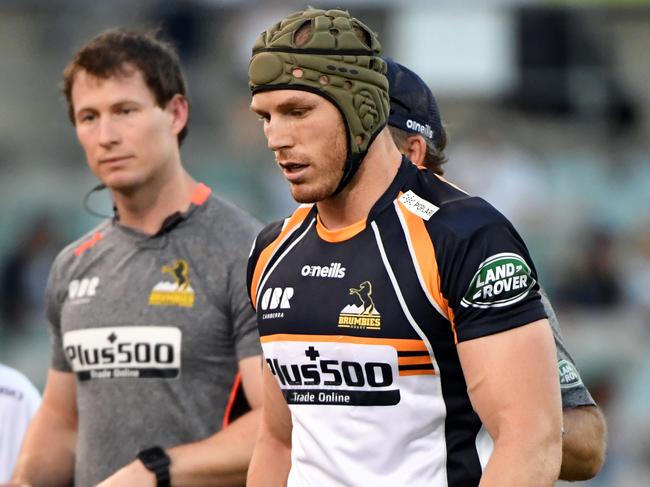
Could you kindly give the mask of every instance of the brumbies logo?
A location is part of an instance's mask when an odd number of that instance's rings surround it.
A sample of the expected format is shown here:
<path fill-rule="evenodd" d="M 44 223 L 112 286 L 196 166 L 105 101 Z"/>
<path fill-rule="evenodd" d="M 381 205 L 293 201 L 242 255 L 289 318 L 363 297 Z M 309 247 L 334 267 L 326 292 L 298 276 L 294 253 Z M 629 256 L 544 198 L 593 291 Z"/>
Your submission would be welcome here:
<path fill-rule="evenodd" d="M 480 264 L 479 269 L 473 277 L 468 290 L 461 303 L 465 307 L 473 306 L 478 308 L 499 307 L 506 306 L 523 299 L 536 282 L 532 277 L 530 268 L 520 255 L 512 253 L 500 253 L 490 257 Z"/>
<path fill-rule="evenodd" d="M 190 284 L 189 275 L 189 267 L 186 261 L 181 259 L 176 261 L 170 266 L 166 265 L 162 267 L 162 273 L 169 273 L 173 278 L 175 282 L 161 281 L 156 284 L 150 294 L 149 301 L 149 305 L 168 306 L 193 307 L 195 294 Z"/>
<path fill-rule="evenodd" d="M 349 304 L 343 308 L 339 316 L 338 327 L 347 328 L 380 330 L 381 318 L 380 314 L 376 308 L 372 295 L 372 285 L 369 281 L 365 281 L 360 284 L 358 288 L 349 288 L 349 296 L 356 296 L 360 304 Z"/>

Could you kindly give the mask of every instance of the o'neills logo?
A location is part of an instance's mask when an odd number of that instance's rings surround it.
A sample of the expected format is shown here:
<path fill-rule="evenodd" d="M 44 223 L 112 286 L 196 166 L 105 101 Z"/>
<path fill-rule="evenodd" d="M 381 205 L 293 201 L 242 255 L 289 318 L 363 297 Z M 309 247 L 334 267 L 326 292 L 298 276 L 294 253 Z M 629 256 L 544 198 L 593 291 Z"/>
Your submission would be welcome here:
<path fill-rule="evenodd" d="M 406 123 L 406 127 L 411 130 L 417 132 L 426 137 L 433 140 L 434 133 L 432 129 L 429 124 L 422 124 L 414 120 L 408 119 Z"/>
<path fill-rule="evenodd" d="M 173 278 L 175 282 L 165 281 L 161 281 L 156 284 L 150 294 L 149 301 L 149 305 L 166 306 L 193 307 L 195 296 L 194 291 L 190 285 L 189 274 L 189 267 L 186 261 L 181 259 L 168 266 L 162 266 L 162 272 L 170 274 Z"/>
<path fill-rule="evenodd" d="M 357 298 L 359 304 L 349 304 L 343 308 L 339 316 L 338 327 L 346 328 L 365 329 L 379 330 L 381 323 L 381 317 L 376 307 L 372 297 L 372 286 L 369 281 L 365 281 L 360 284 L 358 288 L 349 288 L 349 295 Z"/>
<path fill-rule="evenodd" d="M 341 278 L 345 277 L 346 268 L 342 266 L 342 264 L 338 262 L 333 262 L 328 266 L 306 265 L 302 267 L 301 272 L 302 277 L 313 277 L 336 278 Z"/>
<path fill-rule="evenodd" d="M 536 282 L 532 276 L 531 269 L 521 256 L 513 253 L 501 253 L 492 256 L 481 263 L 471 282 L 467 292 L 461 302 L 464 307 L 475 307 L 482 308 L 507 306 L 524 298 Z"/>

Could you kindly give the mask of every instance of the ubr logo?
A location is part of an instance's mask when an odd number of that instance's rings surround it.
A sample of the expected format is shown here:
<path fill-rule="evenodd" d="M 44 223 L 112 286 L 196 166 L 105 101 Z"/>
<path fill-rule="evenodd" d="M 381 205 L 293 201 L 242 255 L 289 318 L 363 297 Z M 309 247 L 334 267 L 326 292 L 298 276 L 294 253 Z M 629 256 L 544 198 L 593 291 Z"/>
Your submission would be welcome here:
<path fill-rule="evenodd" d="M 290 300 L 294 294 L 294 290 L 291 286 L 286 288 L 272 288 L 266 289 L 262 296 L 261 305 L 262 310 L 267 311 L 267 310 L 290 309 Z"/>
<path fill-rule="evenodd" d="M 92 277 L 90 278 L 77 279 L 70 281 L 68 289 L 68 293 L 69 299 L 80 299 L 95 296 L 97 288 L 100 282 L 99 277 Z"/>

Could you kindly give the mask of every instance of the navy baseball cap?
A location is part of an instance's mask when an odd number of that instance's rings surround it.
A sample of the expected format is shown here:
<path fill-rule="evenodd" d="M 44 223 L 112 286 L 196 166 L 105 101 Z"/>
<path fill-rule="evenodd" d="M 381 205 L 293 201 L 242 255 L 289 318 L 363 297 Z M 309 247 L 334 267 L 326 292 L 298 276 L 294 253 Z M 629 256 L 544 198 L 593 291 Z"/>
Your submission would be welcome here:
<path fill-rule="evenodd" d="M 385 57 L 384 59 L 387 63 L 387 76 L 389 83 L 390 109 L 388 124 L 397 128 L 410 132 L 418 134 L 431 141 L 437 146 L 439 138 L 442 132 L 442 126 L 436 101 L 431 91 L 424 81 L 415 73 L 392 59 Z"/>

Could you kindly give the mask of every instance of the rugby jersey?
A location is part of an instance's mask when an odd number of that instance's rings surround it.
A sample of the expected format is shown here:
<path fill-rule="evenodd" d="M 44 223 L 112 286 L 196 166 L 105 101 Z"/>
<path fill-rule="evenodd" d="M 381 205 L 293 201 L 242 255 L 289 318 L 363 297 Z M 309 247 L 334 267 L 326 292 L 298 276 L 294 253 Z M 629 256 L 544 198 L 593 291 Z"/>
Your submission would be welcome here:
<path fill-rule="evenodd" d="M 476 486 L 492 449 L 492 442 L 470 402 L 456 347 L 457 343 L 521 326 L 546 317 L 540 298 L 536 272 L 525 244 L 507 219 L 482 199 L 468 195 L 440 177 L 418 168 L 404 158 L 393 182 L 371 210 L 366 220 L 337 231 L 329 231 L 320 223 L 316 205 L 301 205 L 289 219 L 267 226 L 257 238 L 249 258 L 248 275 L 249 295 L 257 313 L 259 330 L 266 363 L 277 380 L 290 409 L 293 420 L 290 486 L 386 485 L 433 486 Z"/>

